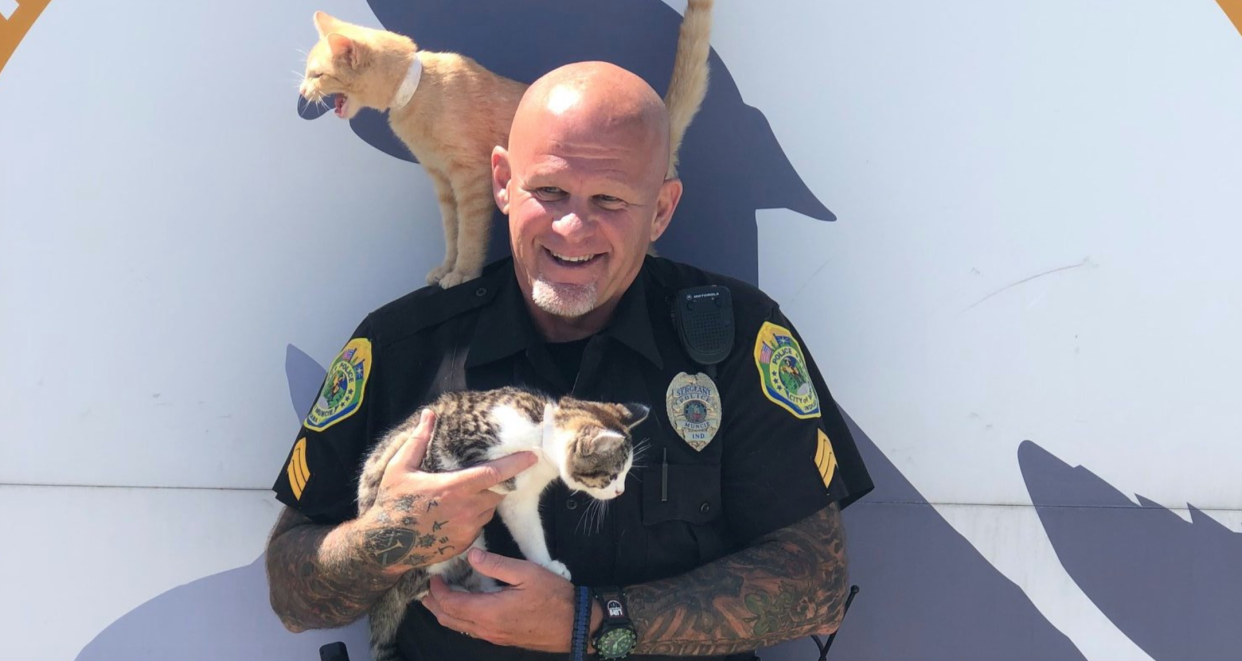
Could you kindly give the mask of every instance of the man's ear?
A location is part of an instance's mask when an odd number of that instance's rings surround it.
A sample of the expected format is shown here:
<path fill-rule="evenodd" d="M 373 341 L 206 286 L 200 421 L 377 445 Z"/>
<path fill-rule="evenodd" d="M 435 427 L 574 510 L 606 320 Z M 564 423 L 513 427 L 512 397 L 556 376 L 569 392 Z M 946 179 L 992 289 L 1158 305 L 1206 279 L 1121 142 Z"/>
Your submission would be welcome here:
<path fill-rule="evenodd" d="M 656 215 L 652 223 L 650 240 L 653 244 L 667 229 L 671 221 L 674 212 L 682 196 L 683 188 L 681 180 L 675 178 L 665 180 L 662 185 L 656 201 Z"/>
<path fill-rule="evenodd" d="M 493 194 L 496 203 L 503 214 L 508 215 L 509 211 L 510 197 L 509 186 L 512 176 L 507 150 L 500 146 L 496 146 L 493 151 L 491 159 Z"/>

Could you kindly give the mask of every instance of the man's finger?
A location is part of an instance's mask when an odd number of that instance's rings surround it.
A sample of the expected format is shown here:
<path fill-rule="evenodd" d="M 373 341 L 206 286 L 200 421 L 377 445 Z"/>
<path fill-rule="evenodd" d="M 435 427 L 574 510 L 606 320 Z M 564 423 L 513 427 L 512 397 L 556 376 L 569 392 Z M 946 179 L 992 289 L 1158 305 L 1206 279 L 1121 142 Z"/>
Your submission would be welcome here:
<path fill-rule="evenodd" d="M 419 470 L 426 454 L 426 450 L 435 427 L 435 413 L 429 409 L 424 409 L 420 416 L 419 423 L 410 437 L 390 460 L 386 470 L 403 467 L 407 470 Z"/>
<path fill-rule="evenodd" d="M 538 461 L 533 452 L 522 451 L 459 471 L 452 481 L 472 492 L 484 491 L 510 478 L 514 477 Z"/>
<path fill-rule="evenodd" d="M 471 566 L 481 574 L 497 579 L 516 587 L 526 583 L 536 565 L 527 561 L 519 560 L 474 548 L 469 550 L 467 558 Z"/>
<path fill-rule="evenodd" d="M 441 602 L 441 598 L 452 598 L 454 594 L 439 576 L 432 576 L 430 583 L 429 594 L 423 598 L 422 603 L 437 619 L 442 625 L 457 631 L 470 634 L 474 632 L 475 624 L 449 613 Z"/>
<path fill-rule="evenodd" d="M 476 527 L 481 528 L 491 521 L 495 513 L 495 508 L 491 508 L 482 512 L 477 519 L 473 522 Z"/>

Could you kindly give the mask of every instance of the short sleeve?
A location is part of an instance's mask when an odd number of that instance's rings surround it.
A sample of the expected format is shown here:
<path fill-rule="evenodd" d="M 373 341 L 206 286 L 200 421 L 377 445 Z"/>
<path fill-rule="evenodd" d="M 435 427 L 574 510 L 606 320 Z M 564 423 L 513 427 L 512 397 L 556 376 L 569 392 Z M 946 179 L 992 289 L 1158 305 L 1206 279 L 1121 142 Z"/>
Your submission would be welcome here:
<path fill-rule="evenodd" d="M 363 321 L 327 367 L 326 374 L 318 392 L 306 415 L 272 488 L 279 501 L 319 523 L 340 523 L 356 516 L 357 473 L 374 424 L 373 415 L 377 375 L 375 369 L 377 341 L 367 321 Z"/>
<path fill-rule="evenodd" d="M 727 434 L 722 459 L 722 499 L 731 534 L 742 543 L 792 524 L 835 502 L 842 510 L 874 488 L 846 424 L 802 336 L 777 307 L 764 318 L 739 327 L 739 342 L 721 375 L 722 406 L 724 410 L 722 434 Z"/>

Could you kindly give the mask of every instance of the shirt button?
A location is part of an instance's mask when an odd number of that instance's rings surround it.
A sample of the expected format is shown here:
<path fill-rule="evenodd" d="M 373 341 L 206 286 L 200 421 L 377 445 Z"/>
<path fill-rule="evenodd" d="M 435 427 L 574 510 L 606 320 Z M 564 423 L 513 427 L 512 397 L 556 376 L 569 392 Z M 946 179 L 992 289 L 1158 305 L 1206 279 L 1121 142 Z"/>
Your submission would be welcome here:
<path fill-rule="evenodd" d="M 706 514 L 711 510 L 711 506 L 709 502 L 703 502 L 700 507 L 700 512 Z"/>
<path fill-rule="evenodd" d="M 482 297 L 486 295 L 487 291 L 488 290 L 484 287 L 478 287 L 480 288 L 476 289 L 475 295 L 478 297 Z"/>
<path fill-rule="evenodd" d="M 566 501 L 566 505 L 567 509 L 571 510 L 575 510 L 578 506 L 577 500 L 570 499 Z"/>

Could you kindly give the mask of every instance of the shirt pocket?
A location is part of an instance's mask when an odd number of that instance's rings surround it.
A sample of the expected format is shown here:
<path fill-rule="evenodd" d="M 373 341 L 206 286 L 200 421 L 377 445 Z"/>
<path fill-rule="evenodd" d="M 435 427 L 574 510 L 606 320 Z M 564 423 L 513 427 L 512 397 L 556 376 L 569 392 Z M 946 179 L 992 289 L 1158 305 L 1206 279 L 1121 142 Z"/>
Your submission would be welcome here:
<path fill-rule="evenodd" d="M 724 554 L 720 465 L 713 464 L 664 464 L 657 462 L 642 471 L 641 518 L 646 539 L 647 573 L 654 573 L 648 580 L 684 573 Z"/>

